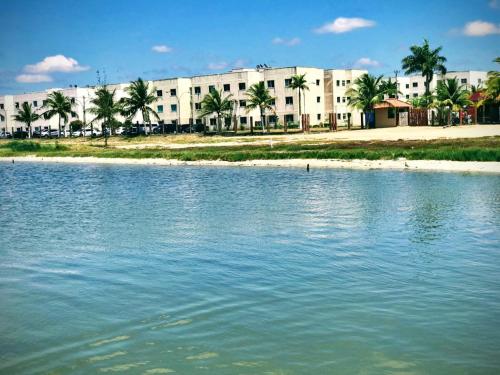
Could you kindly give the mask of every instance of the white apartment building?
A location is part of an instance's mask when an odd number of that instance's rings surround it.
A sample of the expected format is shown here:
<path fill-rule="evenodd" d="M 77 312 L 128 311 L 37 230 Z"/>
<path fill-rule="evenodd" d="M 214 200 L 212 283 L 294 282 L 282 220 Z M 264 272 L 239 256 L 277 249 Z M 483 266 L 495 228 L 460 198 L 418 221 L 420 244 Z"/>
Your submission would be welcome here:
<path fill-rule="evenodd" d="M 324 77 L 325 99 L 326 104 L 325 107 L 325 113 L 334 113 L 337 119 L 337 126 L 347 126 L 347 122 L 350 116 L 351 124 L 361 125 L 361 111 L 357 109 L 348 106 L 349 97 L 347 91 L 353 86 L 356 79 L 364 74 L 369 73 L 365 70 L 357 70 L 351 69 L 347 70 L 331 69 L 325 71 Z"/>
<path fill-rule="evenodd" d="M 448 79 L 457 78 L 460 84 L 464 85 L 470 90 L 472 85 L 476 87 L 483 87 L 487 79 L 487 72 L 483 71 L 448 71 L 445 76 L 435 74 L 433 80 L 431 81 L 430 88 L 431 92 L 435 90 L 439 81 L 443 79 Z M 398 76 L 397 80 L 400 93 L 399 98 L 403 100 L 409 100 L 413 98 L 421 96 L 425 94 L 425 78 L 420 75 L 413 75 L 409 76 Z M 396 77 L 390 77 L 394 81 Z"/>
<path fill-rule="evenodd" d="M 88 109 L 89 98 L 94 90 L 90 88 L 81 88 L 76 86 L 65 89 L 49 89 L 44 91 L 14 95 L 10 95 L 0 96 L 0 131 L 16 132 L 15 131 L 25 130 L 25 124 L 17 122 L 12 118 L 25 102 L 31 104 L 35 111 L 42 112 L 41 108 L 49 94 L 54 91 L 62 91 L 65 96 L 69 97 L 73 105 L 74 113 L 69 116 L 68 122 L 78 119 L 83 119 L 84 114 L 83 107 L 84 100 Z M 50 119 L 41 118 L 32 124 L 32 130 L 53 129 L 58 129 L 58 116 L 55 116 Z M 63 120 L 61 120 L 61 125 L 64 126 Z"/>

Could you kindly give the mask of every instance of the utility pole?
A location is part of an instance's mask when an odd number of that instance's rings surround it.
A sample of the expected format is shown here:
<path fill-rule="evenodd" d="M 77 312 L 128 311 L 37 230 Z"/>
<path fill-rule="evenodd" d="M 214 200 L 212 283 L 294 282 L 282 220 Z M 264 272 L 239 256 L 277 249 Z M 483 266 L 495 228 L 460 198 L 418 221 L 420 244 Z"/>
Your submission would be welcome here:
<path fill-rule="evenodd" d="M 400 71 L 396 69 L 397 70 L 394 70 L 395 77 L 396 87 L 396 99 L 398 99 L 398 75 L 400 72 Z"/>

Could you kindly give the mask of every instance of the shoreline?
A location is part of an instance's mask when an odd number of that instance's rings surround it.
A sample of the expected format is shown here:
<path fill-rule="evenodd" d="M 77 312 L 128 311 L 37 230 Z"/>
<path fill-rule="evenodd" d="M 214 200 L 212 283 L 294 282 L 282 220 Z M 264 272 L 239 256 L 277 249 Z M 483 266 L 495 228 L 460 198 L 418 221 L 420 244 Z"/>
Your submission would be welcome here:
<path fill-rule="evenodd" d="M 399 170 L 418 171 L 483 173 L 494 174 L 500 174 L 500 162 L 451 161 L 443 160 L 409 160 L 405 159 L 389 160 L 377 160 L 355 159 L 351 160 L 331 159 L 268 159 L 250 160 L 238 162 L 232 162 L 216 160 L 183 161 L 175 159 L 145 158 L 141 159 L 125 158 L 74 157 L 49 157 L 27 156 L 16 156 L 12 157 L 0 157 L 0 162 L 21 162 L 52 163 L 81 164 L 135 165 L 170 166 L 201 166 L 224 167 L 269 167 L 292 168 L 314 168 L 348 169 L 365 170 Z"/>

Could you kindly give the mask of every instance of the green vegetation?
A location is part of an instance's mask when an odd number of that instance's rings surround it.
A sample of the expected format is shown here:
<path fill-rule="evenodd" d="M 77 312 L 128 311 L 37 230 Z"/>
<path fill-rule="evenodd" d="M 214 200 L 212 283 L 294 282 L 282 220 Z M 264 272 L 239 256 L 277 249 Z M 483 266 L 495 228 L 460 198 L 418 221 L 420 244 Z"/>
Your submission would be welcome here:
<path fill-rule="evenodd" d="M 200 116 L 203 117 L 216 113 L 217 117 L 217 132 L 220 134 L 222 131 L 222 118 L 230 116 L 232 109 L 232 95 L 230 94 L 223 98 L 222 95 L 222 90 L 218 91 L 214 89 L 209 94 L 205 95 L 201 103 L 201 111 Z"/>
<path fill-rule="evenodd" d="M 72 109 L 73 105 L 70 99 L 61 92 L 55 91 L 48 95 L 45 103 L 41 107 L 47 110 L 43 114 L 44 118 L 49 119 L 57 114 L 58 118 L 58 129 L 60 135 L 61 133 L 61 119 L 63 119 L 65 123 L 68 121 L 70 114 L 75 114 Z"/>
<path fill-rule="evenodd" d="M 149 89 L 149 83 L 144 81 L 140 77 L 136 81 L 132 81 L 126 90 L 128 97 L 123 98 L 122 103 L 123 105 L 122 110 L 122 114 L 130 120 L 138 113 L 142 114 L 143 121 L 149 125 L 149 134 L 152 134 L 151 117 L 152 116 L 159 121 L 160 119 L 156 111 L 150 106 L 158 100 L 155 87 Z"/>
<path fill-rule="evenodd" d="M 269 110 L 274 112 L 273 104 L 275 100 L 271 95 L 269 91 L 265 86 L 264 82 L 263 81 L 254 84 L 247 90 L 246 94 L 249 99 L 247 105 L 247 112 L 256 108 L 259 108 L 260 112 L 261 122 L 262 131 L 264 132 L 265 122 L 265 112 Z M 270 130 L 268 125 L 267 130 L 269 134 Z M 253 127 L 250 132 L 253 133 Z"/>
<path fill-rule="evenodd" d="M 33 109 L 32 105 L 26 102 L 24 102 L 16 115 L 13 116 L 13 120 L 26 124 L 30 138 L 32 133 L 31 124 L 36 121 L 40 118 L 40 115 L 34 112 Z"/>
<path fill-rule="evenodd" d="M 301 96 L 301 92 L 303 92 L 310 89 L 308 88 L 306 77 L 305 79 L 305 74 L 299 75 L 301 74 L 296 74 L 291 77 L 291 79 L 290 88 L 299 90 L 298 91 L 299 101 L 299 121 L 301 130 L 304 130 L 304 125 L 302 122 L 302 117 Z"/>
<path fill-rule="evenodd" d="M 95 91 L 96 96 L 91 101 L 93 107 L 88 111 L 96 116 L 91 122 L 92 125 L 96 121 L 102 121 L 102 130 L 105 141 L 105 147 L 107 147 L 108 133 L 105 128 L 112 129 L 117 122 L 115 118 L 122 110 L 122 106 L 120 102 L 115 101 L 115 90 L 109 91 L 105 85 Z"/>
<path fill-rule="evenodd" d="M 402 67 L 405 71 L 405 74 L 421 73 L 422 77 L 425 77 L 425 96 L 431 96 L 430 85 L 435 73 L 446 74 L 446 68 L 444 65 L 447 61 L 446 57 L 439 55 L 443 47 L 439 47 L 435 49 L 431 49 L 428 40 L 425 39 L 422 46 L 414 45 L 409 48 L 412 54 L 402 59 Z"/>
<path fill-rule="evenodd" d="M 53 156 L 72 157 L 84 157 L 88 156 L 108 158 L 131 158 L 135 159 L 152 158 L 175 159 L 185 161 L 208 160 L 239 161 L 263 159 L 342 159 L 346 160 L 359 159 L 378 160 L 382 159 L 389 160 L 404 158 L 411 160 L 444 160 L 467 161 L 500 161 L 500 137 L 483 137 L 485 138 L 423 141 L 408 141 L 334 142 L 319 144 L 303 143 L 291 144 L 278 144 L 271 147 L 267 145 L 242 145 L 226 147 L 202 147 L 179 149 L 174 150 L 161 148 L 131 149 L 108 148 L 87 144 L 71 144 L 63 145 L 51 142 L 42 142 L 20 141 L 0 143 L 0 157 L 33 155 L 47 157 Z"/>

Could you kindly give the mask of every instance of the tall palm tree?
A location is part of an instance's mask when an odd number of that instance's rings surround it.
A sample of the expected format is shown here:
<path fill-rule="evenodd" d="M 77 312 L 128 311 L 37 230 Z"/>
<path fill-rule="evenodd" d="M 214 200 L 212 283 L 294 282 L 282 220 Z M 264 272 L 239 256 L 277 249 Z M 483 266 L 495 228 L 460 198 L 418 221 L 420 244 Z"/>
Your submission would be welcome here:
<path fill-rule="evenodd" d="M 460 85 L 457 77 L 452 79 L 447 79 L 439 82 L 436 91 L 436 96 L 437 100 L 438 108 L 444 106 L 449 107 L 450 110 L 458 111 L 463 107 L 471 104 L 470 98 L 470 93 L 465 87 L 465 85 Z"/>
<path fill-rule="evenodd" d="M 295 90 L 297 89 L 298 90 L 299 102 L 299 120 L 303 131 L 303 127 L 301 114 L 301 92 L 304 91 L 309 90 L 305 76 L 307 74 L 296 74 L 291 77 L 291 82 L 289 87 L 290 87 Z"/>
<path fill-rule="evenodd" d="M 262 81 L 250 86 L 246 93 L 245 93 L 248 98 L 246 108 L 247 112 L 254 109 L 259 108 L 260 112 L 261 121 L 262 127 L 262 131 L 264 134 L 265 118 L 265 114 L 267 110 L 275 111 L 273 107 L 275 98 L 271 96 L 270 92 L 265 86 L 264 82 Z M 269 127 L 267 127 L 267 132 L 269 132 Z"/>
<path fill-rule="evenodd" d="M 222 91 L 214 90 L 204 96 L 201 103 L 201 107 L 200 116 L 203 117 L 213 114 L 216 114 L 217 118 L 217 131 L 220 135 L 222 128 L 222 117 L 227 117 L 232 111 L 233 106 L 232 95 L 230 94 L 223 98 L 222 95 Z"/>
<path fill-rule="evenodd" d="M 62 118 L 66 124 L 70 114 L 75 114 L 72 109 L 73 105 L 69 97 L 65 96 L 62 92 L 58 91 L 54 91 L 47 96 L 46 103 L 41 107 L 47 109 L 43 114 L 44 118 L 49 119 L 56 115 L 58 116 L 58 123 L 59 137 L 61 134 L 61 120 Z"/>
<path fill-rule="evenodd" d="M 88 111 L 96 116 L 91 122 L 91 124 L 97 121 L 101 121 L 102 130 L 105 140 L 105 147 L 107 147 L 108 131 L 115 125 L 117 121 L 115 117 L 123 111 L 122 102 L 115 100 L 115 94 L 116 90 L 110 91 L 105 85 L 96 90 L 94 98 L 90 102 L 93 106 Z"/>
<path fill-rule="evenodd" d="M 28 135 L 30 139 L 32 136 L 31 124 L 36 121 L 40 118 L 40 115 L 33 111 L 32 105 L 27 103 L 28 102 L 24 102 L 22 105 L 21 109 L 19 109 L 17 114 L 12 117 L 16 121 L 26 124 L 28 131 Z"/>
<path fill-rule="evenodd" d="M 388 95 L 395 92 L 392 85 L 387 85 L 382 78 L 382 75 L 377 77 L 366 73 L 356 79 L 353 86 L 347 90 L 346 94 L 348 97 L 348 106 L 362 110 L 363 114 L 361 120 L 361 127 L 364 128 L 364 119 L 365 113 L 372 113 L 373 111 L 374 105 L 378 103 L 384 99 L 384 95 Z"/>
<path fill-rule="evenodd" d="M 500 102 L 500 71 L 489 71 L 488 74 L 486 84 L 486 94 L 489 100 L 495 102 Z M 500 64 L 500 57 L 498 57 L 493 61 Z"/>
<path fill-rule="evenodd" d="M 160 119 L 157 112 L 150 106 L 159 99 L 156 95 L 156 88 L 149 88 L 149 83 L 144 81 L 140 77 L 136 81 L 132 81 L 126 89 L 126 93 L 130 96 L 123 98 L 123 113 L 128 119 L 132 119 L 137 113 L 141 113 L 144 123 L 148 123 L 149 127 L 149 135 L 152 132 L 151 117 L 152 116 L 158 120 Z"/>
<path fill-rule="evenodd" d="M 407 56 L 402 59 L 402 67 L 405 71 L 405 74 L 421 73 L 422 77 L 425 77 L 425 96 L 431 96 L 430 83 L 434 77 L 434 73 L 446 74 L 446 69 L 445 64 L 447 60 L 445 57 L 440 55 L 442 47 L 439 47 L 435 49 L 431 49 L 428 40 L 424 38 L 424 42 L 422 46 L 414 45 L 410 47 L 411 55 Z"/>

